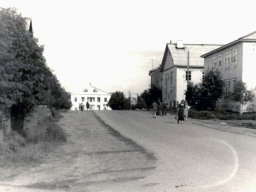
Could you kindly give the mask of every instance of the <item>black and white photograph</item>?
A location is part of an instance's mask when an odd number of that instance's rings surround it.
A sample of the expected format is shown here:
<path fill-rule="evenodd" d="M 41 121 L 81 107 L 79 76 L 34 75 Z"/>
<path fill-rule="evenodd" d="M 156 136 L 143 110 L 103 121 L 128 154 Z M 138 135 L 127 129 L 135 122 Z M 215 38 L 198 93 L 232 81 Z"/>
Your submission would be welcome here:
<path fill-rule="evenodd" d="M 112 0 L 0 0 L 0 192 L 256 192 L 256 21 L 256 1 L 249 0 Z"/>

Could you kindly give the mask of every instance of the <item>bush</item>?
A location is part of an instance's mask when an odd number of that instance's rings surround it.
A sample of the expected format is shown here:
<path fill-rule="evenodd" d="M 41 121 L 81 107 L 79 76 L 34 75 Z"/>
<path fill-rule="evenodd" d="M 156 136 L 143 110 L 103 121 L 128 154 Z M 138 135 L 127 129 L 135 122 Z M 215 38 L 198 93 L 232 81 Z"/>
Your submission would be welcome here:
<path fill-rule="evenodd" d="M 188 114 L 189 117 L 195 119 L 214 119 L 215 117 L 212 112 L 208 111 L 197 111 L 193 109 L 189 109 Z"/>
<path fill-rule="evenodd" d="M 59 141 L 66 142 L 66 135 L 62 128 L 56 124 L 55 123 L 51 123 L 48 127 L 47 129 L 47 133 L 46 137 L 47 141 Z"/>

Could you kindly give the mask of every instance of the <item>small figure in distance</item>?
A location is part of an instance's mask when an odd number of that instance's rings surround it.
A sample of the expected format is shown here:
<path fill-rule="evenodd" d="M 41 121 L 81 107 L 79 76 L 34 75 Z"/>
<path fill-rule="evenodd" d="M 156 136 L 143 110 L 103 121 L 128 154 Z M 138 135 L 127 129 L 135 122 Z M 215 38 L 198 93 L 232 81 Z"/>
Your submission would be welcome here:
<path fill-rule="evenodd" d="M 87 111 L 88 111 L 90 106 L 88 102 L 86 104 Z"/>
<path fill-rule="evenodd" d="M 181 124 L 183 120 L 184 122 L 184 109 L 183 105 L 179 104 L 179 106 L 177 112 L 177 121 L 178 125 L 181 120 Z"/>
<path fill-rule="evenodd" d="M 156 118 L 156 114 L 158 110 L 158 105 L 154 100 L 151 107 L 152 107 L 153 114 L 153 118 Z"/>

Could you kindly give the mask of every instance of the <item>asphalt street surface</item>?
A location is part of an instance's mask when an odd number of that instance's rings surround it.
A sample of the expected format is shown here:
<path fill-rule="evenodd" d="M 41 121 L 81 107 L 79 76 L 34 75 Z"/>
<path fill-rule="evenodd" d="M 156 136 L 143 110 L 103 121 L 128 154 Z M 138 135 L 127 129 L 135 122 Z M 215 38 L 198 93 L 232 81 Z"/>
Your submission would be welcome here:
<path fill-rule="evenodd" d="M 68 141 L 46 156 L 43 164 L 32 168 L 13 178 L 9 178 L 4 181 L 0 182 L 0 191 L 18 191 L 23 192 L 38 191 L 73 191 L 94 192 L 98 191 L 111 192 L 137 192 L 141 191 L 152 192 L 185 191 L 234 192 L 249 192 L 256 191 L 256 130 L 230 126 L 217 121 L 202 121 L 190 119 L 179 125 L 171 114 L 154 119 L 149 111 L 96 111 L 72 112 L 65 112 L 59 123 L 68 135 Z"/>

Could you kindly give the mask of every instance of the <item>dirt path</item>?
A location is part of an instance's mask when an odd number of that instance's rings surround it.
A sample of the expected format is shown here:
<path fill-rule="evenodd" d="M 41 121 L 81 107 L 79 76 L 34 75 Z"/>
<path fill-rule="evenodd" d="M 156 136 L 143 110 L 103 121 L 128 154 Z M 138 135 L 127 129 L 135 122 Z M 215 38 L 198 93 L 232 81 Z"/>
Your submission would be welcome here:
<path fill-rule="evenodd" d="M 143 183 L 143 179 L 154 172 L 156 159 L 154 155 L 148 152 L 131 140 L 122 136 L 121 134 L 113 129 L 97 118 L 93 112 L 67 112 L 62 115 L 64 116 L 59 123 L 68 135 L 68 141 L 47 156 L 44 164 L 27 171 L 11 180 L 5 181 L 0 183 L 0 191 L 17 191 L 21 192 L 40 191 L 81 191 L 85 192 L 106 191 L 144 191 L 152 185 L 151 183 Z"/>

